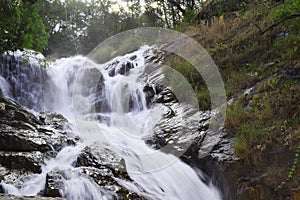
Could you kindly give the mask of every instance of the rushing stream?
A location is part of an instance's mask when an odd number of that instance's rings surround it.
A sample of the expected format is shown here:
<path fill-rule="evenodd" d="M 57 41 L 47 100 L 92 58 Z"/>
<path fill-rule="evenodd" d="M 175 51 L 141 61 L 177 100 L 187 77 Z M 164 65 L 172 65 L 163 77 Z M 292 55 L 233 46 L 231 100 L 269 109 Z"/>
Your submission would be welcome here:
<path fill-rule="evenodd" d="M 163 117 L 163 107 L 159 104 L 152 104 L 148 101 L 144 89 L 146 85 L 155 89 L 153 82 L 157 76 L 158 71 L 146 75 L 146 68 L 150 67 L 148 58 L 154 55 L 152 48 L 145 46 L 134 52 L 100 65 L 96 64 L 87 58 L 79 56 L 70 58 L 65 58 L 58 60 L 49 66 L 45 72 L 34 67 L 30 71 L 19 74 L 21 66 L 14 66 L 16 70 L 8 72 L 2 63 L 2 78 L 0 75 L 0 85 L 4 95 L 17 101 L 24 106 L 37 112 L 48 110 L 63 114 L 74 126 L 74 131 L 83 140 L 75 146 L 68 146 L 61 150 L 55 158 L 45 161 L 42 172 L 29 177 L 21 187 L 1 183 L 7 193 L 18 195 L 37 195 L 44 187 L 47 173 L 54 170 L 60 170 L 65 171 L 68 178 L 64 184 L 64 188 L 60 192 L 63 197 L 72 200 L 87 200 L 116 199 L 118 195 L 99 186 L 89 179 L 81 176 L 73 164 L 84 147 L 88 145 L 96 145 L 110 149 L 125 160 L 126 170 L 133 182 L 120 179 L 115 179 L 119 184 L 147 199 L 176 200 L 219 200 L 221 196 L 216 188 L 211 184 L 207 184 L 202 181 L 200 172 L 196 171 L 173 155 L 151 148 L 145 143 L 144 138 L 153 134 L 154 127 Z"/>

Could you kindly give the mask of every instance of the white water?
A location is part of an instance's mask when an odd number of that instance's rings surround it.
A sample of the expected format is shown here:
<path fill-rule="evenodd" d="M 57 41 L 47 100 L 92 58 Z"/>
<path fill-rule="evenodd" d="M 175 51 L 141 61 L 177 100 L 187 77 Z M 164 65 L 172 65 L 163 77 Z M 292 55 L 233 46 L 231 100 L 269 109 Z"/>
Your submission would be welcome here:
<path fill-rule="evenodd" d="M 44 96 L 46 109 L 60 112 L 77 126 L 76 132 L 83 138 L 85 144 L 79 144 L 75 147 L 66 147 L 53 159 L 46 162 L 42 169 L 42 173 L 31 177 L 19 188 L 2 183 L 7 193 L 19 195 L 35 195 L 43 189 L 45 182 L 46 174 L 51 171 L 61 170 L 66 172 L 65 187 L 60 193 L 69 200 L 86 200 L 111 199 L 116 195 L 97 186 L 89 180 L 80 176 L 72 165 L 85 145 L 97 145 L 107 147 L 125 159 L 127 171 L 134 183 L 119 179 L 115 180 L 121 185 L 149 199 L 168 200 L 216 200 L 221 199 L 219 192 L 213 185 L 207 185 L 203 183 L 200 176 L 189 166 L 181 161 L 173 155 L 154 150 L 148 147 L 142 139 L 145 136 L 153 134 L 154 125 L 162 118 L 162 108 L 158 105 L 148 108 L 143 90 L 144 85 L 147 80 L 144 71 L 146 66 L 144 56 L 151 54 L 151 50 L 148 46 L 128 55 L 116 58 L 119 62 L 115 68 L 116 76 L 109 77 L 110 66 L 115 60 L 103 65 L 97 65 L 86 58 L 78 57 L 63 59 L 56 62 L 49 68 L 48 73 L 51 78 L 48 82 Z M 95 95 L 96 87 L 89 87 L 93 84 L 97 84 L 100 77 L 92 75 L 98 73 L 90 73 L 85 69 L 98 69 L 104 76 L 104 89 L 100 95 Z M 131 62 L 134 66 L 126 76 L 118 74 L 122 63 Z M 99 99 L 106 102 L 106 108 L 101 110 L 95 108 L 95 103 Z M 134 60 L 130 59 L 133 55 L 137 56 Z M 101 121 L 98 120 L 100 115 Z"/>
<path fill-rule="evenodd" d="M 4 78 L 0 76 L 0 88 L 3 94 L 3 95 L 8 97 L 12 95 L 11 94 L 10 90 L 11 90 L 10 86 Z"/>

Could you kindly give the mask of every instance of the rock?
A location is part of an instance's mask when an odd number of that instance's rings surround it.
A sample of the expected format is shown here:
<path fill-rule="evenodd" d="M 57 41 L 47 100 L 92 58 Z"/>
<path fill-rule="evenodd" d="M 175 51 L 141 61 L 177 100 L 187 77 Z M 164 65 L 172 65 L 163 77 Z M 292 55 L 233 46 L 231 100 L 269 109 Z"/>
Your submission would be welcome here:
<path fill-rule="evenodd" d="M 157 49 L 152 53 L 154 54 L 148 55 L 145 57 L 146 61 L 146 63 L 158 63 L 162 61 L 165 57 L 165 52 Z"/>
<path fill-rule="evenodd" d="M 257 170 L 250 167 L 253 163 L 251 165 L 245 161 L 237 158 L 235 155 L 233 144 L 233 139 L 224 133 L 223 133 L 220 141 L 205 157 L 193 157 L 186 160 L 190 165 L 200 169 L 206 174 L 206 181 L 209 182 L 211 181 L 219 188 L 223 195 L 223 200 L 255 199 L 257 200 L 264 199 L 284 200 L 289 199 L 297 199 L 297 195 L 299 195 L 300 165 L 299 163 L 292 179 L 286 182 L 289 172 L 294 153 L 283 146 L 272 149 L 264 150 L 260 158 L 259 163 L 255 163 L 260 166 Z M 275 190 L 284 181 L 285 185 L 277 191 Z M 249 161 L 250 162 L 258 162 L 254 160 Z M 255 151 L 251 153 L 255 156 Z"/>
<path fill-rule="evenodd" d="M 267 67 L 271 67 L 275 65 L 277 63 L 275 62 L 267 62 L 269 63 L 265 63 L 264 66 Z"/>
<path fill-rule="evenodd" d="M 299 83 L 300 83 L 300 62 L 292 64 L 291 64 L 284 67 L 280 70 L 280 74 L 283 74 Z"/>
<path fill-rule="evenodd" d="M 58 171 L 52 172 L 54 171 L 47 173 L 46 178 L 45 190 L 44 195 L 48 197 L 61 197 L 60 190 L 63 189 L 64 185 L 63 179 L 64 179 L 62 172 Z"/>
<path fill-rule="evenodd" d="M 126 171 L 125 166 L 124 160 L 112 151 L 108 149 L 96 146 L 92 146 L 90 147 L 86 147 L 82 153 L 78 157 L 76 165 L 78 167 L 80 167 L 80 173 L 84 174 L 88 176 L 94 180 L 97 184 L 105 189 L 114 193 L 118 194 L 120 199 L 131 199 L 131 197 L 135 199 L 143 199 L 142 197 L 122 186 L 115 180 L 117 179 L 126 180 L 124 181 L 132 182 L 132 181 Z"/>
<path fill-rule="evenodd" d="M 43 155 L 42 153 L 38 151 L 32 152 L 6 152 L 0 151 L 0 164 L 10 169 L 22 169 L 36 173 L 40 173 L 41 171 L 41 165 L 43 161 Z"/>
<path fill-rule="evenodd" d="M 172 103 L 170 102 L 176 103 L 177 101 L 176 96 L 174 94 L 169 88 L 165 87 L 160 93 L 158 93 L 156 101 L 158 103 Z"/>
<path fill-rule="evenodd" d="M 143 92 L 145 93 L 146 101 L 147 106 L 150 106 L 151 103 L 153 103 L 155 95 L 156 95 L 154 90 L 153 87 L 152 87 L 148 85 L 146 85 L 145 87 L 144 85 Z"/>
<path fill-rule="evenodd" d="M 62 115 L 51 112 L 46 112 L 42 113 L 38 116 L 36 116 L 26 110 L 18 104 L 11 100 L 6 98 L 0 97 L 0 102 L 5 103 L 5 110 L 0 110 L 0 181 L 17 186 L 21 186 L 26 175 L 30 175 L 32 173 L 40 173 L 42 164 L 44 163 L 44 158 L 50 156 L 54 157 L 58 151 L 59 151 L 64 147 L 70 145 L 75 145 L 79 139 L 73 134 L 69 123 Z M 52 195 L 55 196 L 53 191 L 48 191 L 48 196 Z"/>
<path fill-rule="evenodd" d="M 4 103 L 0 103 L 0 110 L 5 110 L 5 104 Z"/>
<path fill-rule="evenodd" d="M 18 52 L 20 53 L 1 54 L 1 64 L 2 66 L 0 70 L 0 74 L 11 86 L 11 94 L 14 99 L 18 99 L 18 102 L 22 105 L 28 108 L 37 111 L 42 111 L 42 106 L 39 102 L 43 102 L 43 87 L 44 79 L 46 79 L 47 75 L 40 65 L 38 61 L 39 60 L 38 56 L 32 55 L 32 52 L 28 51 Z M 27 60 L 32 60 L 26 62 L 22 61 L 22 57 L 21 55 L 22 53 Z"/>
<path fill-rule="evenodd" d="M 97 146 L 89 146 L 91 147 L 86 147 L 82 153 L 78 156 L 76 164 L 77 167 L 84 166 L 99 168 L 103 167 L 104 166 L 115 169 L 119 171 L 126 171 L 126 169 L 124 169 L 125 164 L 123 159 L 113 152 L 111 150 Z"/>
<path fill-rule="evenodd" d="M 132 62 L 128 61 L 127 62 L 122 64 L 123 65 L 119 65 L 119 62 L 116 62 L 110 65 L 109 68 L 112 68 L 109 71 L 108 75 L 112 77 L 115 76 L 116 74 L 127 75 L 129 73 L 130 69 L 133 69 L 134 68 L 134 64 Z M 132 56 L 130 59 L 133 58 Z"/>
<path fill-rule="evenodd" d="M 71 170 L 65 170 L 53 171 L 48 173 L 46 179 L 45 193 L 44 194 L 45 196 L 56 197 L 60 197 L 61 195 L 60 191 L 63 192 L 65 187 L 68 187 L 66 182 L 72 180 L 80 180 L 80 184 L 82 184 L 82 187 L 86 187 L 87 181 L 91 180 L 94 181 L 96 187 L 102 188 L 105 194 L 117 195 L 119 199 L 131 199 L 127 197 L 134 197 L 137 199 L 143 199 L 143 198 L 121 186 L 114 179 L 115 176 L 109 168 L 102 166 L 101 168 L 87 167 L 83 167 L 75 168 Z"/>
<path fill-rule="evenodd" d="M 127 74 L 130 70 L 131 69 L 135 68 L 134 67 L 133 63 L 129 62 L 128 62 L 124 64 L 122 64 L 122 66 L 119 71 L 121 72 L 118 72 L 122 75 L 123 75 Z"/>
<path fill-rule="evenodd" d="M 71 132 L 70 127 L 68 131 L 68 123 L 66 119 L 61 115 L 54 113 L 43 113 L 44 120 L 42 120 L 27 111 L 11 100 L 1 98 L 0 101 L 4 102 L 6 109 L 4 110 L 0 110 L 0 151 L 28 152 L 38 151 L 42 152 L 53 151 L 51 150 L 59 151 L 63 147 L 69 145 L 74 145 L 78 139 Z"/>
<path fill-rule="evenodd" d="M 42 197 L 37 196 L 35 197 L 22 197 L 10 195 L 4 194 L 0 194 L 0 200 L 67 200 L 63 198 L 58 198 Z"/>
<path fill-rule="evenodd" d="M 33 174 L 33 172 L 28 171 L 24 169 L 11 169 L 4 167 L 0 165 L 0 182 L 4 182 L 7 184 L 22 185 L 27 176 L 29 176 Z M 2 188 L 1 183 L 0 185 L 0 191 Z M 4 192 L 3 189 L 0 193 L 2 193 Z"/>
<path fill-rule="evenodd" d="M 201 149 L 201 143 L 203 143 L 205 139 L 200 143 L 198 145 L 198 150 L 201 151 L 201 156 L 193 153 L 189 160 L 184 160 L 190 165 L 202 170 L 205 175 L 206 182 L 212 181 L 215 186 L 221 191 L 224 200 L 231 200 L 236 199 L 236 194 L 238 186 L 237 184 L 240 177 L 244 172 L 246 170 L 242 166 L 239 159 L 235 155 L 235 151 L 233 145 L 233 138 L 227 136 L 225 132 L 221 132 L 220 140 L 216 143 L 210 151 L 205 151 Z"/>
<path fill-rule="evenodd" d="M 144 138 L 145 142 L 150 146 L 155 149 L 159 149 L 164 152 L 173 154 L 177 156 L 183 155 L 190 147 L 194 142 L 195 144 L 195 139 L 204 137 L 204 131 L 200 131 L 200 127 L 207 125 L 200 125 L 198 120 L 202 119 L 205 121 L 209 120 L 209 112 L 198 112 L 191 107 L 181 104 L 172 102 L 163 104 L 162 109 L 164 110 L 163 114 L 163 118 L 157 123 L 154 129 L 154 134 L 150 136 Z"/>
<path fill-rule="evenodd" d="M 96 92 L 95 110 L 97 113 L 101 113 L 110 112 L 111 110 L 109 104 L 106 99 L 105 96 L 105 88 L 104 79 L 102 75 L 101 78 L 98 83 L 97 85 Z M 100 120 L 102 120 L 101 118 Z"/>

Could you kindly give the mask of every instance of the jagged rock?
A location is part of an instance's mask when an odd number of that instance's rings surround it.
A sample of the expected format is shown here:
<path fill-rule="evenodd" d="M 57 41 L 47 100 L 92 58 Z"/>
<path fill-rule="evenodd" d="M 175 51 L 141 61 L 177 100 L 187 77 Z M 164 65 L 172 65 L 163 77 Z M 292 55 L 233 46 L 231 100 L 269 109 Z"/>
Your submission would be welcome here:
<path fill-rule="evenodd" d="M 77 167 L 84 166 L 88 166 L 97 168 L 101 168 L 101 166 L 107 166 L 112 168 L 117 169 L 120 171 L 124 171 L 124 160 L 116 154 L 110 150 L 108 149 L 97 146 L 89 146 L 91 147 L 86 147 L 84 150 L 78 157 L 76 164 Z"/>
<path fill-rule="evenodd" d="M 82 153 L 78 157 L 76 165 L 78 167 L 80 167 L 80 172 L 87 175 L 91 178 L 100 186 L 108 190 L 118 194 L 119 198 L 124 199 L 132 199 L 130 198 L 139 199 L 144 199 L 132 191 L 130 191 L 119 184 L 116 180 L 116 178 L 124 180 L 131 182 L 132 181 L 126 172 L 124 160 L 113 152 L 111 150 L 96 146 L 91 147 L 86 147 Z"/>
<path fill-rule="evenodd" d="M 105 90 L 104 79 L 102 75 L 101 78 L 97 84 L 96 91 L 96 98 L 95 107 L 95 111 L 99 113 L 104 112 L 110 112 L 110 108 L 108 103 L 105 97 Z"/>
<path fill-rule="evenodd" d="M 155 50 L 152 55 L 148 55 L 145 57 L 146 61 L 146 63 L 158 63 L 162 61 L 165 57 L 165 52 L 159 50 Z"/>
<path fill-rule="evenodd" d="M 0 194 L 0 200 L 67 200 L 63 198 L 58 198 L 42 197 L 37 197 L 39 196 L 31 197 L 22 197 L 10 195 L 4 194 Z"/>
<path fill-rule="evenodd" d="M 32 152 L 6 152 L 0 151 L 0 164 L 8 168 L 13 169 L 22 169 L 30 171 L 37 173 L 41 172 L 41 165 L 43 161 L 43 155 L 42 153 L 38 151 Z"/>
<path fill-rule="evenodd" d="M 24 169 L 17 169 L 19 170 L 7 168 L 3 166 L 0 165 L 0 182 L 4 182 L 7 184 L 22 185 L 27 176 L 31 175 L 34 173 L 29 171 L 28 171 Z M 0 183 L 0 193 L 2 193 L 4 192 Z"/>
<path fill-rule="evenodd" d="M 45 190 L 44 195 L 48 197 L 61 197 L 60 190 L 63 189 L 64 185 L 63 180 L 64 178 L 61 172 L 57 172 L 57 171 L 55 172 L 51 172 L 47 173 L 46 178 Z"/>
<path fill-rule="evenodd" d="M 241 174 L 243 173 L 244 169 L 240 163 L 240 159 L 236 157 L 235 152 L 233 145 L 233 138 L 228 136 L 223 130 L 219 136 L 218 143 L 214 144 L 213 148 L 206 152 L 201 149 L 201 144 L 204 140 L 199 144 L 198 149 L 202 153 L 195 154 L 190 157 L 189 160 L 184 160 L 192 166 L 194 166 L 202 170 L 206 176 L 206 181 L 208 182 L 212 181 L 215 186 L 219 188 L 223 195 L 223 199 L 229 200 L 236 199 L 236 195 L 237 183 Z"/>
<path fill-rule="evenodd" d="M 114 76 L 117 74 L 125 75 L 129 73 L 130 69 L 133 69 L 134 68 L 134 64 L 128 61 L 129 62 L 123 63 L 120 67 L 118 64 L 120 63 L 113 63 L 116 65 L 110 69 L 109 72 L 109 76 L 113 77 Z M 131 58 L 133 58 L 132 56 Z"/>
<path fill-rule="evenodd" d="M 95 181 L 95 186 L 103 189 L 106 193 L 102 195 L 108 194 L 113 195 L 113 194 L 117 195 L 116 199 L 143 199 L 143 198 L 134 193 L 129 191 L 120 185 L 113 179 L 114 175 L 109 169 L 102 165 L 102 169 L 91 167 L 83 167 L 75 168 L 72 170 L 61 170 L 48 173 L 46 178 L 45 195 L 46 196 L 56 197 L 60 197 L 61 195 L 60 191 L 63 191 L 64 188 L 67 187 L 67 182 L 73 179 L 78 180 L 78 178 L 85 188 L 87 186 L 85 181 L 90 179 Z M 92 194 L 87 193 L 87 197 Z M 89 199 L 91 198 L 86 198 Z"/>
<path fill-rule="evenodd" d="M 174 94 L 169 88 L 165 87 L 160 93 L 158 93 L 156 101 L 158 103 L 166 103 L 175 102 L 173 103 L 177 102 L 176 96 Z"/>
<path fill-rule="evenodd" d="M 26 50 L 23 52 L 16 53 L 7 54 L 3 54 L 0 56 L 1 60 L 0 76 L 2 76 L 9 84 L 15 86 L 11 88 L 12 96 L 17 99 L 20 104 L 26 107 L 37 111 L 41 111 L 42 105 L 36 102 L 42 102 L 43 96 L 42 87 L 44 80 L 47 76 L 45 72 L 42 67 L 38 63 L 38 56 L 34 55 L 30 50 Z M 26 54 L 27 59 L 37 60 L 37 62 L 27 62 L 23 60 L 21 54 Z"/>
<path fill-rule="evenodd" d="M 153 101 L 155 96 L 156 95 L 154 90 L 153 87 L 152 87 L 148 85 L 146 85 L 145 87 L 144 85 L 143 92 L 145 93 L 146 103 L 148 107 Z"/>
<path fill-rule="evenodd" d="M 190 110 L 186 107 L 177 103 L 172 102 L 170 103 L 163 103 L 163 108 L 165 109 L 163 117 L 160 122 L 158 122 L 154 130 L 154 135 L 144 138 L 145 142 L 154 149 L 158 149 L 167 153 L 171 153 L 179 157 L 188 164 L 203 171 L 203 178 L 208 184 L 211 180 L 222 192 L 224 199 L 235 199 L 235 197 L 231 195 L 236 193 L 238 179 L 244 171 L 240 164 L 240 160 L 235 155 L 235 151 L 233 145 L 233 138 L 227 136 L 224 131 L 216 132 L 212 132 L 209 128 L 211 117 L 213 113 L 209 111 L 203 112 L 192 109 Z"/>
<path fill-rule="evenodd" d="M 39 119 L 35 116 L 27 111 L 17 104 L 11 100 L 0 98 L 0 102 L 3 102 L 5 105 L 5 110 L 0 110 L 0 151 L 30 152 L 35 151 L 45 152 L 54 150 L 59 151 L 63 147 L 68 145 L 75 144 L 78 139 L 72 134 L 66 128 L 68 123 L 61 115 L 53 113 L 46 113 L 44 120 Z"/>
<path fill-rule="evenodd" d="M 50 156 L 55 156 L 57 152 L 66 146 L 75 144 L 78 139 L 72 132 L 66 119 L 62 115 L 51 112 L 45 112 L 40 114 L 40 116 L 36 116 L 32 114 L 13 101 L 2 97 L 0 97 L 0 102 L 5 104 L 5 110 L 0 110 L 0 165 L 4 166 L 0 168 L 0 181 L 4 181 L 6 183 L 16 185 L 22 185 L 22 177 L 31 174 L 28 172 L 41 173 L 41 166 L 44 162 L 44 158 Z M 18 180 L 15 179 L 19 176 Z"/>
<path fill-rule="evenodd" d="M 201 131 L 200 128 L 206 126 L 204 122 L 209 120 L 209 112 L 198 112 L 194 109 L 178 103 L 169 103 L 162 106 L 163 112 L 163 116 L 161 120 L 157 123 L 154 129 L 154 134 L 150 136 L 144 138 L 145 142 L 150 146 L 155 149 L 159 149 L 162 151 L 180 156 L 184 154 L 188 149 L 194 143 L 196 138 L 201 138 L 205 136 L 205 131 Z M 199 120 L 203 120 L 203 125 L 199 124 Z"/>

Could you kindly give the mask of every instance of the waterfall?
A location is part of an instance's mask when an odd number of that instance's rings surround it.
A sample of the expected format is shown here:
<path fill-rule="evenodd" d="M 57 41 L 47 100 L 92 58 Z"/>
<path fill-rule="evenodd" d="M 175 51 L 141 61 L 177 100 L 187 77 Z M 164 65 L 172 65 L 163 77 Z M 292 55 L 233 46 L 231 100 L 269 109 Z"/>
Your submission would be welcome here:
<path fill-rule="evenodd" d="M 41 111 L 43 108 L 42 102 L 43 98 L 43 82 L 46 75 L 43 73 L 45 72 L 40 65 L 39 62 L 44 57 L 40 54 L 35 54 L 31 51 L 27 50 L 26 52 L 17 51 L 13 53 L 11 52 L 7 55 L 1 57 L 0 76 L 1 89 L 4 91 L 4 95 L 15 100 L 21 104 L 29 109 L 36 111 Z M 8 91 L 7 83 L 10 86 Z M 6 83 L 5 85 L 4 80 Z"/>
<path fill-rule="evenodd" d="M 109 148 L 124 159 L 127 172 L 133 182 L 117 178 L 115 180 L 124 187 L 148 199 L 166 200 L 205 200 L 209 199 L 216 200 L 221 199 L 221 195 L 213 185 L 204 183 L 200 174 L 172 154 L 168 154 L 151 148 L 145 143 L 144 138 L 153 134 L 155 126 L 163 117 L 163 106 L 157 103 L 150 106 L 144 91 L 145 86 L 153 84 L 149 78 L 150 74 L 146 73 L 147 67 L 151 67 L 148 62 L 147 57 L 155 56 L 152 47 L 145 46 L 134 52 L 116 58 L 104 64 L 97 64 L 87 58 L 80 56 L 61 59 L 51 64 L 44 74 L 39 72 L 28 78 L 35 77 L 43 91 L 37 89 L 36 84 L 29 87 L 30 83 L 23 83 L 20 78 L 15 82 L 10 81 L 16 74 L 5 75 L 3 66 L 0 78 L 1 88 L 4 94 L 19 101 L 21 97 L 39 106 L 29 108 L 37 111 L 48 110 L 59 112 L 68 118 L 76 127 L 74 131 L 83 139 L 82 143 L 78 143 L 76 147 L 67 147 L 60 151 L 56 157 L 45 162 L 41 174 L 36 174 L 28 178 L 21 187 L 16 187 L 3 183 L 2 185 L 7 193 L 18 195 L 36 195 L 43 189 L 47 173 L 54 170 L 60 170 L 65 172 L 64 187 L 60 192 L 63 197 L 72 200 L 84 200 L 113 199 L 117 195 L 100 187 L 88 179 L 80 176 L 73 164 L 84 146 L 93 145 Z M 15 84 L 24 84 L 19 89 L 38 98 L 33 101 L 31 96 L 10 94 Z M 28 71 L 20 71 L 23 77 L 28 77 Z M 38 80 L 35 76 L 41 76 Z M 24 102 L 23 106 L 29 106 Z M 38 82 L 43 79 L 43 83 Z"/>

